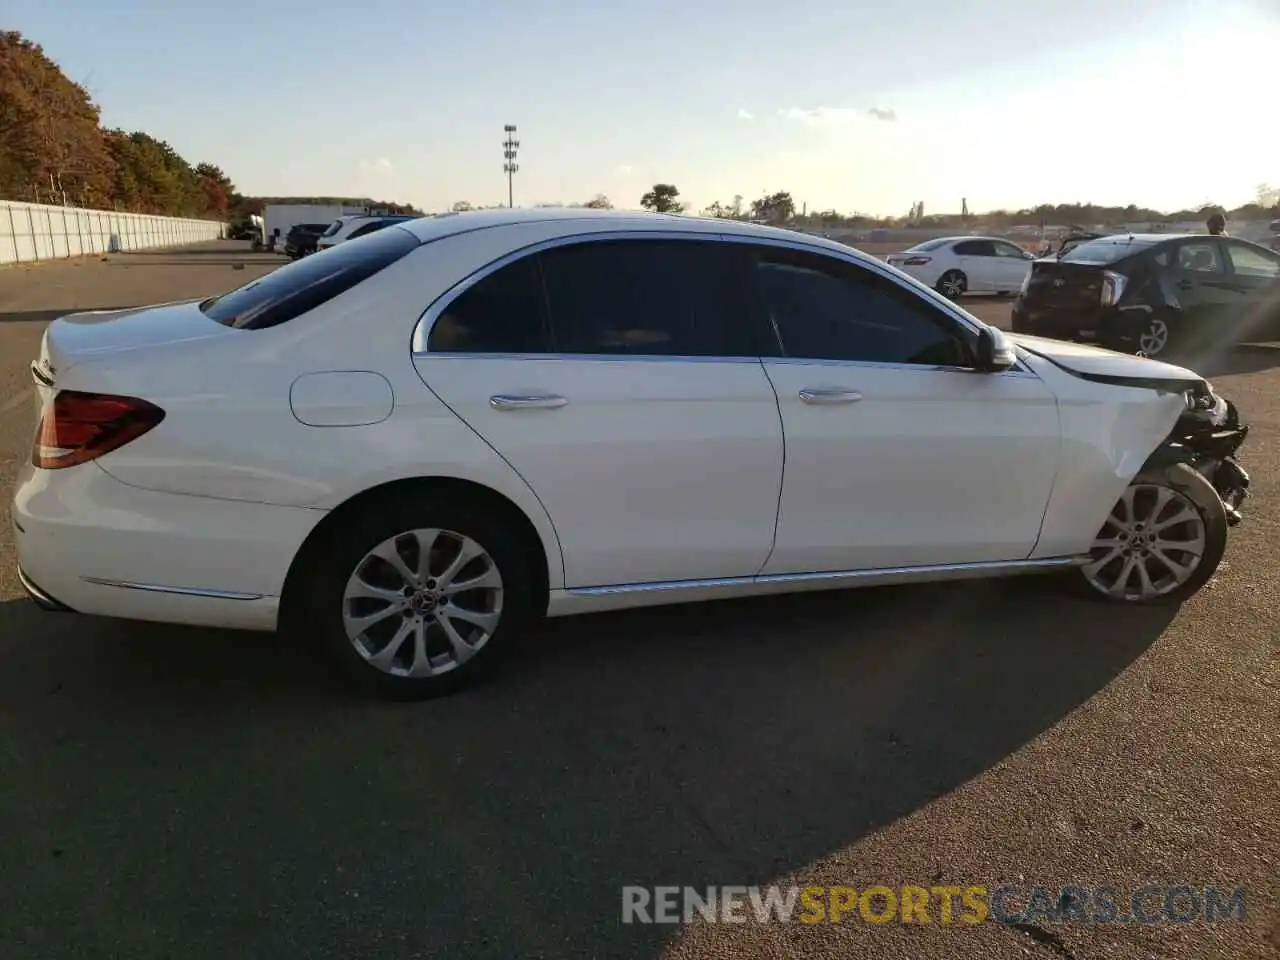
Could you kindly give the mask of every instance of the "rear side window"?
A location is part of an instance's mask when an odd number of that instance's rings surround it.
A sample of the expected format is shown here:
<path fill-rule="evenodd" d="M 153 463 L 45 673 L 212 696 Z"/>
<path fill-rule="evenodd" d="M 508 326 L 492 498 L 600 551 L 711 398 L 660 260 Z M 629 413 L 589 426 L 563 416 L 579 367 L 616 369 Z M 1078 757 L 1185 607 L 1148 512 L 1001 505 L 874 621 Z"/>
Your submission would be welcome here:
<path fill-rule="evenodd" d="M 386 230 L 360 244 L 339 244 L 314 256 L 302 258 L 227 294 L 204 301 L 199 307 L 209 318 L 226 326 L 242 329 L 261 329 L 287 322 L 323 304 L 376 274 L 419 246 L 419 240 L 406 230 Z"/>
<path fill-rule="evenodd" d="M 990 241 L 974 240 L 957 243 L 954 250 L 957 255 L 966 256 L 996 256 L 995 245 Z"/>
<path fill-rule="evenodd" d="M 530 255 L 505 266 L 480 280 L 451 301 L 432 326 L 427 345 L 428 352 L 520 354 L 536 354 L 549 352 L 545 307 L 536 255 Z"/>
<path fill-rule="evenodd" d="M 720 244 L 695 241 L 626 240 L 589 242 L 557 248 L 539 255 L 555 350 L 559 353 L 597 355 L 754 356 L 744 315 L 732 308 L 728 294 L 729 256 Z"/>

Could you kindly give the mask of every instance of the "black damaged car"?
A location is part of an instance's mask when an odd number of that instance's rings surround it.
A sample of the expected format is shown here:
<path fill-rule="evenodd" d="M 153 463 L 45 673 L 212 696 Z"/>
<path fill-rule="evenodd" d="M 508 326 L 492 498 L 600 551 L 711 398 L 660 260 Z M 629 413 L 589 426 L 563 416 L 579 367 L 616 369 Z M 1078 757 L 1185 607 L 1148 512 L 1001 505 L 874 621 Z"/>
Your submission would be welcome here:
<path fill-rule="evenodd" d="M 1012 331 L 1057 339 L 1093 342 L 1112 349 L 1149 356 L 1204 355 L 1236 343 L 1280 340 L 1280 253 L 1241 239 L 1206 235 L 1122 234 L 1089 240 L 1058 257 L 1035 260 L 1012 310 Z"/>

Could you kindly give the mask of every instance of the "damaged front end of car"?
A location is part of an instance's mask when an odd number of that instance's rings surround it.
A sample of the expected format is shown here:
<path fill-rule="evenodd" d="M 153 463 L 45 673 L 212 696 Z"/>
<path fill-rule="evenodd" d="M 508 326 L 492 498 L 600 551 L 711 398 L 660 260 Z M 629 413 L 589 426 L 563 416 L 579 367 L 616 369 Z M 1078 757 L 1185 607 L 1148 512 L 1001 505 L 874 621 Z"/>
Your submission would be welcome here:
<path fill-rule="evenodd" d="M 1235 455 L 1248 435 L 1249 427 L 1241 422 L 1239 412 L 1234 403 L 1217 395 L 1207 382 L 1203 381 L 1185 390 L 1186 412 L 1181 415 L 1167 438 L 1149 457 L 1146 466 L 1155 467 L 1184 462 L 1197 471 L 1211 484 L 1222 500 L 1229 524 L 1233 526 L 1241 521 L 1240 507 L 1248 492 L 1249 476 L 1236 460 Z"/>

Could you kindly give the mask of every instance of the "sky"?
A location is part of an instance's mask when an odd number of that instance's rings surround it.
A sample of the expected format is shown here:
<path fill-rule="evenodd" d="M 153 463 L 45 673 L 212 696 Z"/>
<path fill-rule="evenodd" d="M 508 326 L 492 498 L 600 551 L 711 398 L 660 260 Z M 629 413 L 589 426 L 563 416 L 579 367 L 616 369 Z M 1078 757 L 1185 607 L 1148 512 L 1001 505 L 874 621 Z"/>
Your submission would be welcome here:
<path fill-rule="evenodd" d="M 1065 0 L 913 0 L 909 3 L 778 0 L 386 0 L 232 3 L 161 0 L 0 0 L 0 26 L 21 31 L 92 92 L 106 126 L 142 130 L 167 141 L 190 162 L 215 162 L 247 195 L 365 195 L 439 212 L 462 200 L 477 205 L 506 203 L 502 126 L 519 127 L 515 204 L 584 201 L 603 192 L 619 207 L 633 208 L 654 182 L 674 183 L 691 208 L 784 190 L 809 209 L 899 216 L 921 200 L 927 213 L 1018 208 L 1044 203 L 1136 204 L 1167 210 L 1251 201 L 1261 183 L 1280 184 L 1280 147 L 1275 50 L 1280 50 L 1280 0 Z"/>

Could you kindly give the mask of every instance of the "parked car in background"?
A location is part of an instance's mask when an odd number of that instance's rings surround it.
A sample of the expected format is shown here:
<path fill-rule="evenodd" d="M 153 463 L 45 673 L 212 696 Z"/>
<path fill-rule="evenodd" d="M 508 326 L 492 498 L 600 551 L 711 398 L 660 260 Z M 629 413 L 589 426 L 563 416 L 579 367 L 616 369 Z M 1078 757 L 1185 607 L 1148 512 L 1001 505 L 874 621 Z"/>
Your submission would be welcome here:
<path fill-rule="evenodd" d="M 317 250 L 323 250 L 355 238 L 375 232 L 395 224 L 417 219 L 415 215 L 361 216 L 340 217 L 329 225 L 317 240 Z"/>
<path fill-rule="evenodd" d="M 947 237 L 926 241 L 900 253 L 889 255 L 885 261 L 953 300 L 966 293 L 1012 294 L 1020 290 L 1034 255 L 1011 241 L 988 237 Z"/>
<path fill-rule="evenodd" d="M 308 254 L 316 252 L 318 239 L 329 227 L 328 222 L 319 224 L 298 224 L 291 228 L 285 238 L 285 253 L 292 259 L 297 259 Z"/>
<path fill-rule="evenodd" d="M 1245 240 L 1204 235 L 1122 234 L 1093 240 L 1076 247 L 1058 259 L 1036 260 L 1012 311 L 1013 331 L 1068 340 L 1094 341 L 1111 348 L 1153 357 L 1173 353 L 1199 357 L 1239 342 L 1280 340 L 1280 253 Z"/>
<path fill-rule="evenodd" d="M 852 586 L 1057 572 L 1074 588 L 1106 602 L 1178 601 L 1199 590 L 1217 568 L 1249 479 L 1232 458 L 1248 428 L 1199 375 L 1167 364 L 1049 340 L 1009 338 L 919 282 L 845 245 L 789 231 L 719 220 L 601 211 L 497 211 L 406 220 L 203 301 L 66 316 L 47 327 L 33 368 L 41 414 L 30 461 L 20 473 L 12 510 L 21 582 L 43 606 L 117 617 L 266 630 L 292 625 L 359 680 L 394 697 L 433 696 L 463 684 L 517 643 L 520 629 L 539 616 Z"/>

